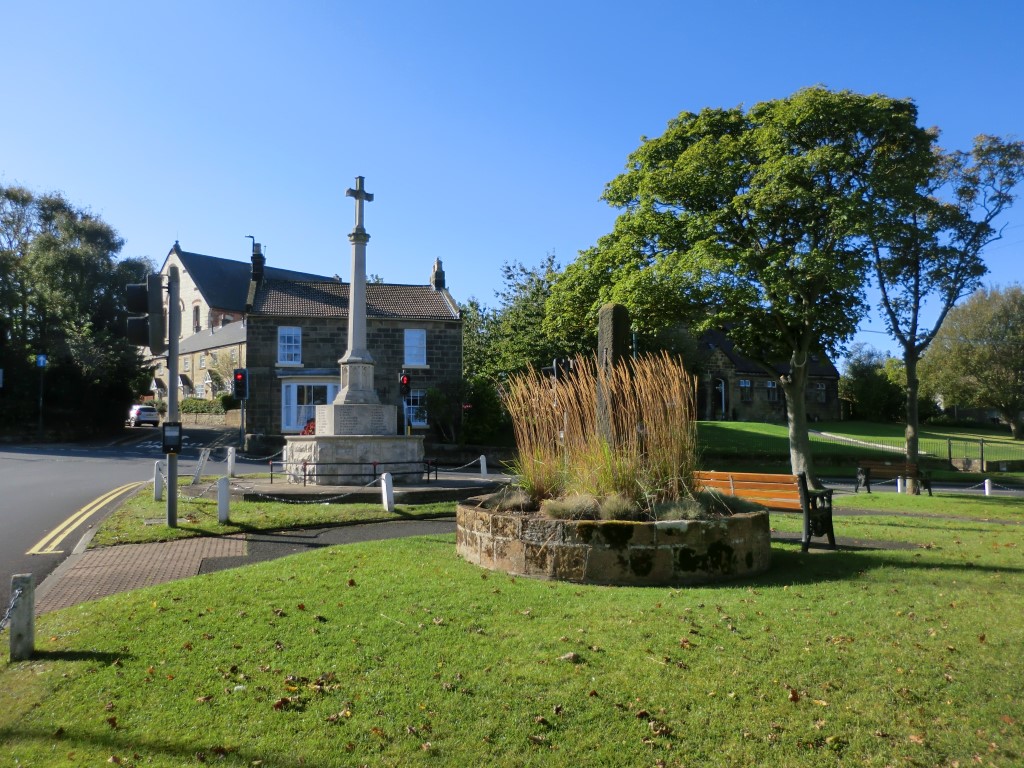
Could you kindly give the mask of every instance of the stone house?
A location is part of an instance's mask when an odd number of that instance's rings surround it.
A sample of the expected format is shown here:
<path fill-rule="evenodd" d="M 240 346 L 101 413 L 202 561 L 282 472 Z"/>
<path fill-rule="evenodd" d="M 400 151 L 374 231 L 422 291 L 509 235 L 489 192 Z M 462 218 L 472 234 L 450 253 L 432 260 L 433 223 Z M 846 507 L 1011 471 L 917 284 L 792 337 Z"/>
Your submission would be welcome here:
<path fill-rule="evenodd" d="M 209 328 L 193 334 L 179 342 L 179 396 L 212 400 L 220 393 L 230 391 L 233 369 L 246 367 L 246 325 L 244 320 L 238 320 L 227 324 Z M 155 365 L 153 382 L 151 388 L 156 396 L 162 399 L 167 397 L 167 360 L 166 355 L 153 359 Z"/>
<path fill-rule="evenodd" d="M 710 330 L 699 338 L 703 362 L 699 376 L 698 407 L 699 417 L 704 420 L 722 420 L 772 422 L 784 423 L 787 419 L 785 397 L 777 376 L 770 376 L 763 368 L 740 353 L 724 333 Z M 807 417 L 811 421 L 840 419 L 840 404 L 838 392 L 839 372 L 826 356 L 812 354 L 808 362 L 810 368 L 806 396 Z M 787 361 L 776 366 L 779 375 L 787 373 L 790 367 Z"/>
<path fill-rule="evenodd" d="M 180 339 L 185 339 L 204 330 L 220 327 L 244 319 L 250 279 L 251 263 L 183 251 L 176 240 L 159 271 L 165 278 L 172 266 L 178 267 L 180 285 L 178 310 L 181 314 Z M 330 280 L 328 276 L 271 267 L 264 267 L 267 278 L 287 280 Z M 260 244 L 254 243 L 253 254 L 264 258 Z"/>
<path fill-rule="evenodd" d="M 247 433 L 271 435 L 300 433 L 315 415 L 315 406 L 332 402 L 340 386 L 339 360 L 346 351 L 350 285 L 338 279 L 303 280 L 275 279 L 263 266 L 262 256 L 254 254 L 247 306 L 247 361 L 250 396 L 245 419 Z M 367 347 L 374 360 L 374 386 L 381 403 L 398 405 L 399 421 L 404 418 L 413 430 L 427 429 L 424 407 L 427 390 L 433 387 L 442 389 L 462 380 L 462 322 L 458 306 L 446 289 L 440 261 L 435 262 L 429 285 L 366 284 L 366 321 Z M 410 376 L 410 391 L 403 410 L 399 379 L 403 370 Z M 395 424 L 396 433 L 400 433 L 405 425 Z"/>

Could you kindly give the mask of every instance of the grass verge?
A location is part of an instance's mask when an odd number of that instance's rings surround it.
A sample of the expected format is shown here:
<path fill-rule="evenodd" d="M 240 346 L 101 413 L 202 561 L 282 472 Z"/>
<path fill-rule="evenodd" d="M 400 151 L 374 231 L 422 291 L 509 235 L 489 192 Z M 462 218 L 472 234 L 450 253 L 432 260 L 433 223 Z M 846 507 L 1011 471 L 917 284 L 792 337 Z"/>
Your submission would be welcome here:
<path fill-rule="evenodd" d="M 146 485 L 121 504 L 99 527 L 90 543 L 91 548 L 119 544 L 160 542 L 200 536 L 217 536 L 242 532 L 263 531 L 380 521 L 439 517 L 454 514 L 455 502 L 445 502 L 417 505 L 396 505 L 394 513 L 388 513 L 380 503 L 339 504 L 333 503 L 289 503 L 263 500 L 251 502 L 231 500 L 228 524 L 218 523 L 218 508 L 216 499 L 191 498 L 181 493 L 178 498 L 178 525 L 175 529 L 166 527 L 166 501 L 153 501 L 152 485 Z"/>
<path fill-rule="evenodd" d="M 891 515 L 842 516 L 840 535 L 908 542 L 913 549 L 799 553 L 798 545 L 774 544 L 772 570 L 754 580 L 682 590 L 591 587 L 514 578 L 481 570 L 458 559 L 450 535 L 335 547 L 107 598 L 39 617 L 39 658 L 0 670 L 0 751 L 17 765 L 285 766 L 419 765 L 558 766 L 1016 766 L 1024 759 L 1024 704 L 1020 698 L 1024 532 L 1016 525 Z M 773 527 L 799 527 L 797 516 L 773 516 Z"/>

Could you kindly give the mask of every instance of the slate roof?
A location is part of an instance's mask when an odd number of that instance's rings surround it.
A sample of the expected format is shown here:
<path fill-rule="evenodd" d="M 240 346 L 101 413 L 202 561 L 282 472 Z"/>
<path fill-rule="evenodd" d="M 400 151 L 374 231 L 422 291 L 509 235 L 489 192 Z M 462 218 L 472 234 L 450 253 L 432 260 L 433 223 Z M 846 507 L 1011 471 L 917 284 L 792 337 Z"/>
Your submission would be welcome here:
<path fill-rule="evenodd" d="M 235 344 L 241 344 L 246 342 L 246 330 L 244 321 L 238 321 L 219 327 L 202 330 L 181 340 L 179 344 L 179 354 L 189 353 L 217 348 Z"/>
<path fill-rule="evenodd" d="M 264 278 L 256 292 L 249 315 L 348 318 L 350 284 L 334 280 L 298 281 Z M 446 290 L 436 290 L 428 285 L 409 285 L 378 283 L 369 283 L 366 287 L 367 317 L 383 319 L 391 318 L 433 320 L 459 320 L 459 310 Z"/>
<path fill-rule="evenodd" d="M 718 348 L 732 363 L 737 373 L 744 373 L 761 376 L 767 375 L 765 370 L 738 351 L 732 341 L 722 332 L 715 330 L 710 330 L 701 334 L 700 342 L 706 344 L 709 351 L 713 348 Z M 835 366 L 826 356 L 818 354 L 810 354 L 809 376 L 839 379 L 839 373 Z M 780 374 L 788 374 L 791 369 L 789 361 L 783 361 L 773 365 Z"/>
<path fill-rule="evenodd" d="M 251 261 L 238 261 L 183 251 L 176 241 L 171 253 L 176 253 L 183 267 L 190 275 L 210 307 L 240 313 L 245 313 L 252 267 Z M 330 280 L 330 276 L 294 271 L 265 265 L 265 277 L 271 279 L 313 281 Z"/>

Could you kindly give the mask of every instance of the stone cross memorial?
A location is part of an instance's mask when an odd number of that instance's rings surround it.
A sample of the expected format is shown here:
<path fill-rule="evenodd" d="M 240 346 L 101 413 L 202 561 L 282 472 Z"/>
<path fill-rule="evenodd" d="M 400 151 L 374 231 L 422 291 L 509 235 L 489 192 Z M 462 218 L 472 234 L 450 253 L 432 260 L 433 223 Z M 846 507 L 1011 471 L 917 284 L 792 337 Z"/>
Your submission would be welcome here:
<path fill-rule="evenodd" d="M 423 436 L 397 436 L 397 405 L 382 403 L 375 387 L 374 361 L 367 347 L 366 250 L 369 237 L 364 226 L 364 204 L 373 201 L 373 195 L 365 190 L 364 178 L 360 176 L 345 195 L 355 199 L 355 226 L 349 236 L 352 247 L 348 315 L 347 346 L 340 360 L 340 389 L 333 403 L 317 406 L 315 435 L 309 436 L 287 436 L 287 464 L 291 467 L 304 467 L 302 477 L 296 471 L 293 480 L 324 485 L 360 485 L 382 473 L 392 474 L 396 483 L 414 483 L 423 476 Z"/>

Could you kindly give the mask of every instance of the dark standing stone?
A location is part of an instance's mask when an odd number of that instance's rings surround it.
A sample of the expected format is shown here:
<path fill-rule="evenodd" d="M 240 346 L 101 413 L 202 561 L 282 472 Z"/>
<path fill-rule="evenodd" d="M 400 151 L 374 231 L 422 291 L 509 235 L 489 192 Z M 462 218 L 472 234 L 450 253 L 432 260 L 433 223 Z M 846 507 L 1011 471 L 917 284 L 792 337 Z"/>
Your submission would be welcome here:
<path fill-rule="evenodd" d="M 600 368 L 597 385 L 597 418 L 599 434 L 608 445 L 615 445 L 612 415 L 614 404 L 610 402 L 611 398 L 603 386 L 603 376 L 610 374 L 612 368 L 626 358 L 629 350 L 630 338 L 630 321 L 628 311 L 624 306 L 608 302 L 600 308 L 598 322 L 598 364 Z"/>

